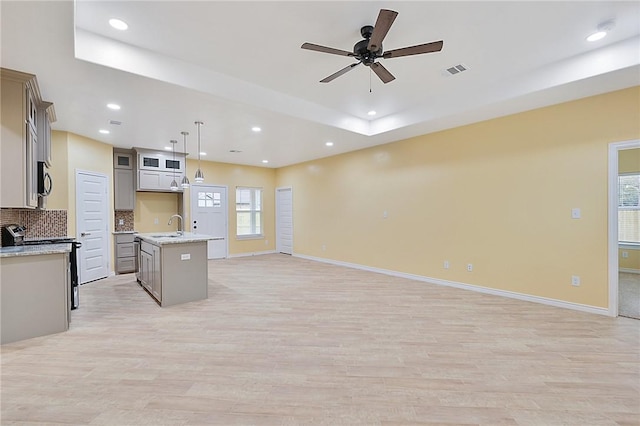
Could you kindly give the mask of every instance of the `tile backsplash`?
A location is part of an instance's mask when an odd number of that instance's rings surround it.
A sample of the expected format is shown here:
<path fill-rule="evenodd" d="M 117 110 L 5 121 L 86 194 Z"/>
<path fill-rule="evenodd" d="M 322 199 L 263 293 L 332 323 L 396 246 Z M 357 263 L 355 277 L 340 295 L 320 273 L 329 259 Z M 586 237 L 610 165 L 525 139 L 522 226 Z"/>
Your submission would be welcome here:
<path fill-rule="evenodd" d="M 26 226 L 25 237 L 26 238 L 68 237 L 68 222 L 66 210 L 41 210 L 2 208 L 0 211 L 0 226 L 5 226 L 11 224 L 19 224 Z"/>
<path fill-rule="evenodd" d="M 134 229 L 134 212 L 132 211 L 116 210 L 114 219 L 115 227 L 115 232 L 131 231 L 135 230 Z M 119 222 L 122 221 L 122 224 Z"/>

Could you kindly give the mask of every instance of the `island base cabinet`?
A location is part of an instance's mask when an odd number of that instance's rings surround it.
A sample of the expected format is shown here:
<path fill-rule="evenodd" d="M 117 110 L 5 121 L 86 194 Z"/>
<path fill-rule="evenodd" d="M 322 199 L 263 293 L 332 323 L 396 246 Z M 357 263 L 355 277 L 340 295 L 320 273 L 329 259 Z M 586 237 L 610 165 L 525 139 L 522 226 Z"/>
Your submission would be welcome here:
<path fill-rule="evenodd" d="M 206 299 L 208 296 L 208 275 L 207 242 L 203 241 L 187 243 L 167 244 L 160 246 L 142 240 L 140 246 L 139 283 L 162 307 Z"/>
<path fill-rule="evenodd" d="M 162 281 L 161 306 L 166 306 L 206 299 L 208 295 L 208 275 L 207 242 L 198 242 L 196 243 L 170 244 L 161 246 L 162 266 Z"/>
<path fill-rule="evenodd" d="M 0 297 L 1 344 L 62 332 L 68 330 L 70 319 L 70 286 L 68 253 L 59 253 L 30 256 L 22 256 L 10 257 L 0 259 L 0 279 L 2 283 Z"/>

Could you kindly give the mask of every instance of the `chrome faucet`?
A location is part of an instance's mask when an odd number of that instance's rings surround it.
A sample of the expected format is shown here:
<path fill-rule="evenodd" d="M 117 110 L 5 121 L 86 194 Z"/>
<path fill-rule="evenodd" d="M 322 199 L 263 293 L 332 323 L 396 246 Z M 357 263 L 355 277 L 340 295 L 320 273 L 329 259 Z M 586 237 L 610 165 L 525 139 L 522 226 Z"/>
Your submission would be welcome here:
<path fill-rule="evenodd" d="M 183 235 L 184 233 L 182 228 L 183 220 L 182 216 L 175 214 L 169 219 L 168 225 L 171 225 L 172 223 L 173 218 L 177 218 L 176 217 L 180 219 L 178 229 L 176 232 L 178 235 Z"/>

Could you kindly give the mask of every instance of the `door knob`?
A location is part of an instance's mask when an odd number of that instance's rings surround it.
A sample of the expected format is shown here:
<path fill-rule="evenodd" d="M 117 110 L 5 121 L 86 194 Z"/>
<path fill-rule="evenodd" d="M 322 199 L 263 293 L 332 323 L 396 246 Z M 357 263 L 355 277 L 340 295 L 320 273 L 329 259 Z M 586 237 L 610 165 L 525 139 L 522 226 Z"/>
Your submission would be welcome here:
<path fill-rule="evenodd" d="M 81 235 L 81 237 L 84 237 L 90 235 L 92 234 L 90 232 L 84 233 L 86 232 L 82 232 Z"/>

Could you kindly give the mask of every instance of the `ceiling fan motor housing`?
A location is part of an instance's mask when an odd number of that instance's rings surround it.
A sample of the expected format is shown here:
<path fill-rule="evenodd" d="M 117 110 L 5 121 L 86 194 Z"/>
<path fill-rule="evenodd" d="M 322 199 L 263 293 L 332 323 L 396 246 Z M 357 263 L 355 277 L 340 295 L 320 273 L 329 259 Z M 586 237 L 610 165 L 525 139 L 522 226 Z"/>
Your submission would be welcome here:
<path fill-rule="evenodd" d="M 376 51 L 369 51 L 368 46 L 370 37 L 371 37 L 374 27 L 372 26 L 365 26 L 361 28 L 361 35 L 366 38 L 360 41 L 354 45 L 353 52 L 356 58 L 360 60 L 364 65 L 369 66 L 374 63 L 377 58 L 382 56 L 383 50 L 382 44 Z"/>

